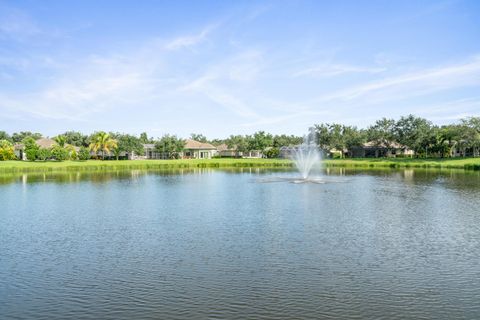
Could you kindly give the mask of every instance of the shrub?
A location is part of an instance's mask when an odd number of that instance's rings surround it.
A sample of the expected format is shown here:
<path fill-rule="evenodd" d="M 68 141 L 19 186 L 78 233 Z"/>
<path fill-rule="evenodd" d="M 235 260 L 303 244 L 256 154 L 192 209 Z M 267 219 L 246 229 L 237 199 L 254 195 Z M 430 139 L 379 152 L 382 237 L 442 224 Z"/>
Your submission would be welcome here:
<path fill-rule="evenodd" d="M 40 161 L 45 161 L 51 157 L 51 153 L 49 149 L 44 148 L 40 148 L 42 149 L 39 149 L 37 155 L 37 159 L 42 160 Z"/>
<path fill-rule="evenodd" d="M 68 150 L 57 145 L 51 149 L 51 153 L 52 157 L 58 161 L 63 161 L 69 158 L 69 154 Z"/>
<path fill-rule="evenodd" d="M 78 155 L 78 159 L 81 160 L 89 160 L 90 158 L 90 151 L 85 147 L 80 147 L 80 149 Z"/>
<path fill-rule="evenodd" d="M 278 158 L 280 153 L 278 148 L 274 147 L 272 147 L 264 152 L 264 154 L 266 157 L 267 158 Z"/>
<path fill-rule="evenodd" d="M 22 140 L 22 142 L 24 146 L 24 151 L 26 155 L 27 160 L 31 161 L 35 161 L 37 158 L 39 150 L 40 149 L 35 140 L 33 137 L 26 137 L 26 138 Z"/>
<path fill-rule="evenodd" d="M 15 156 L 13 144 L 6 140 L 0 140 L 0 161 L 13 160 L 16 158 Z"/>

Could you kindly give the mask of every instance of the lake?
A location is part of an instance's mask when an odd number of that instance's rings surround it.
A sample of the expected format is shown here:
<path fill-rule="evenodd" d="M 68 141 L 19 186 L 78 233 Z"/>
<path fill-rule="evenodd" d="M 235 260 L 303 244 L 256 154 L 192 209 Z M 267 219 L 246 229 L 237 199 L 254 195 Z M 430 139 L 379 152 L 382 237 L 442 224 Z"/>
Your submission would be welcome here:
<path fill-rule="evenodd" d="M 32 174 L 0 176 L 0 319 L 343 319 L 480 319 L 480 172 L 420 170 L 370 170 L 366 171 L 328 170 L 322 173 L 324 183 L 290 183 L 289 178 L 296 176 L 295 172 L 247 169 L 226 171 L 205 169 L 169 172 L 134 171 L 101 173 Z"/>

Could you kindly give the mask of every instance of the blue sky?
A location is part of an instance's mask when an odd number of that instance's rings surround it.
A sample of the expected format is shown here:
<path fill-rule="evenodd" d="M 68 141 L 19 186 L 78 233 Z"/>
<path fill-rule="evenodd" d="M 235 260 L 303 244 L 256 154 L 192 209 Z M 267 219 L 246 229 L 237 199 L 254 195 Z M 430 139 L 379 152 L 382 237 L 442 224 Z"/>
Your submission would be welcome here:
<path fill-rule="evenodd" d="M 0 1 L 0 129 L 9 132 L 24 130 L 37 131 L 52 135 L 68 130 L 78 130 L 87 133 L 98 130 L 138 133 L 145 131 L 155 137 L 170 133 L 185 137 L 194 132 L 217 138 L 263 130 L 275 133 L 302 134 L 313 124 L 323 122 L 339 122 L 364 127 L 380 117 L 398 117 L 412 113 L 441 124 L 454 122 L 463 117 L 480 115 L 480 1 L 151 1 Z"/>

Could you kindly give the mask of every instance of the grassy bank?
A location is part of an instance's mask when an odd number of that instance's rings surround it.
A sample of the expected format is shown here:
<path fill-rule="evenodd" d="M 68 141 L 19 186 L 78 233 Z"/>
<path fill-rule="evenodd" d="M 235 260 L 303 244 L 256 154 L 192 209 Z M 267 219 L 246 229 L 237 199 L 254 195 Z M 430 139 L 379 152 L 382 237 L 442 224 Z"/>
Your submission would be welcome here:
<path fill-rule="evenodd" d="M 260 167 L 268 168 L 287 167 L 292 167 L 292 162 L 288 160 L 276 159 L 210 159 L 200 160 L 192 159 L 190 160 L 137 160 L 109 161 L 91 160 L 87 161 L 41 162 L 15 161 L 0 161 L 0 173 L 31 172 L 76 171 L 102 171 L 125 170 L 131 169 L 140 170 L 166 170 L 190 168 L 237 168 Z"/>
<path fill-rule="evenodd" d="M 409 158 L 375 159 L 369 158 L 367 159 L 363 158 L 361 159 L 329 159 L 324 161 L 324 165 L 327 167 L 364 168 L 425 168 L 448 169 L 480 170 L 480 158 L 461 158 L 439 159 L 413 159 Z"/>
<path fill-rule="evenodd" d="M 47 162 L 7 161 L 0 161 L 0 173 L 45 172 L 64 171 L 68 172 L 77 171 L 108 171 L 133 169 L 144 170 L 165 170 L 195 168 L 268 168 L 293 167 L 293 163 L 289 160 L 275 159 L 209 159 L 205 160 L 143 160 L 121 161 L 103 161 L 97 160 L 81 161 Z M 367 159 L 329 159 L 323 161 L 323 166 L 328 167 L 363 168 L 425 168 L 448 169 L 480 170 L 480 158 L 436 159 L 408 159 L 410 158 L 374 159 L 371 158 Z"/>

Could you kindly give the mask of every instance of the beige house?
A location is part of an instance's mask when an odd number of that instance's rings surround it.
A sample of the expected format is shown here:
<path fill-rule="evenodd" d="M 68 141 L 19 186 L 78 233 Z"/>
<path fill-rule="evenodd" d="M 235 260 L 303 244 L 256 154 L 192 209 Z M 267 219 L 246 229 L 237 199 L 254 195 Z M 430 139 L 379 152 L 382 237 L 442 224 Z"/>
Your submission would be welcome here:
<path fill-rule="evenodd" d="M 217 147 L 217 152 L 219 156 L 224 157 L 242 157 L 243 153 L 242 152 L 238 152 L 236 146 L 229 148 L 227 144 L 222 144 L 218 146 Z"/>
<path fill-rule="evenodd" d="M 209 143 L 205 143 L 189 139 L 185 140 L 185 146 L 183 151 L 179 153 L 179 157 L 185 159 L 209 159 L 218 154 L 217 148 Z M 156 151 L 154 144 L 144 144 L 144 156 L 139 156 L 137 155 L 132 157 L 132 159 L 168 159 L 168 155 L 161 152 Z"/>
<path fill-rule="evenodd" d="M 41 138 L 37 140 L 36 139 L 36 143 L 40 148 L 45 149 L 49 149 L 55 145 L 56 145 L 56 143 L 53 139 L 45 138 Z M 14 144 L 14 148 L 15 156 L 18 158 L 16 159 L 27 160 L 26 155 L 24 151 L 24 145 L 20 143 Z"/>
<path fill-rule="evenodd" d="M 381 144 L 377 144 L 373 142 L 368 142 L 361 145 L 363 146 L 353 147 L 347 151 L 350 157 L 356 158 L 375 157 L 373 158 L 386 157 L 395 157 L 399 156 L 406 157 L 411 157 L 414 155 L 414 151 L 405 146 L 399 144 L 395 142 L 393 142 L 388 146 L 382 143 Z"/>
<path fill-rule="evenodd" d="M 197 141 L 189 139 L 187 139 L 185 145 L 183 152 L 181 154 L 181 158 L 186 159 L 209 159 L 216 155 L 217 155 L 217 148 L 211 144 Z"/>

